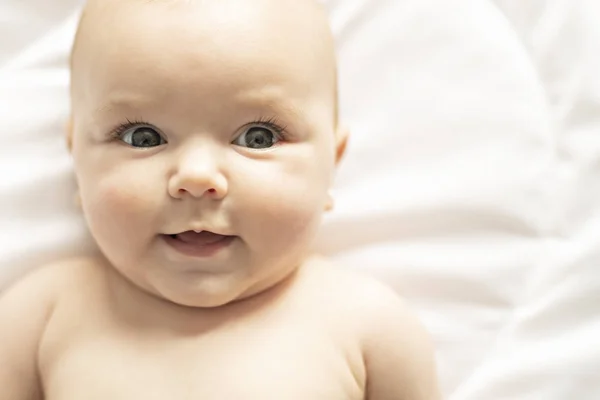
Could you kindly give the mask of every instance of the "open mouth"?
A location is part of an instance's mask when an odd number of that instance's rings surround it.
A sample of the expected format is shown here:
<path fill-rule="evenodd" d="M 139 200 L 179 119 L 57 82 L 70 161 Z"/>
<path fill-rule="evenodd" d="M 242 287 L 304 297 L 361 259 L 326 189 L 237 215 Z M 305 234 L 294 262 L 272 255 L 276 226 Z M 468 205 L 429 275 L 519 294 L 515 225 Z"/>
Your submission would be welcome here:
<path fill-rule="evenodd" d="M 179 252 L 189 256 L 200 257 L 206 257 L 214 255 L 229 246 L 236 236 L 230 236 L 217 234 L 209 231 L 202 231 L 198 232 L 192 231 L 187 231 L 178 234 L 168 235 L 162 235 L 166 243 Z"/>

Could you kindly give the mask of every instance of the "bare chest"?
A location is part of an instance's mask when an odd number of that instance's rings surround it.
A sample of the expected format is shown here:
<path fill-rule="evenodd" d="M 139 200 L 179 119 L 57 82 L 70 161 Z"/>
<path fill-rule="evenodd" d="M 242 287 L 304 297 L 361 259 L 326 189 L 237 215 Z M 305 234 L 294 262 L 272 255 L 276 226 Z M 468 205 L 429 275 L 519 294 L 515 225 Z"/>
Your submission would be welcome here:
<path fill-rule="evenodd" d="M 174 338 L 167 335 L 160 337 L 147 337 L 140 333 L 118 334 L 108 331 L 74 336 L 70 344 L 49 363 L 44 376 L 45 400 L 114 399 L 162 399 L 201 400 L 234 399 L 238 400 L 269 399 L 357 400 L 363 398 L 362 391 L 357 382 L 344 350 L 329 336 L 315 329 L 298 327 L 288 329 L 283 327 L 278 329 L 223 330 L 217 333 L 207 333 L 200 337 L 195 336 Z"/>

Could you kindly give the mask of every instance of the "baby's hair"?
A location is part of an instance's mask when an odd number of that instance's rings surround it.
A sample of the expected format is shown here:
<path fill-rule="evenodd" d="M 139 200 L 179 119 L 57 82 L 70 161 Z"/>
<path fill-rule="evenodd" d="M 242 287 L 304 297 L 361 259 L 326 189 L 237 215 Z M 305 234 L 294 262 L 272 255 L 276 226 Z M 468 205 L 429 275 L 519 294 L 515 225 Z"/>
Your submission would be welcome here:
<path fill-rule="evenodd" d="M 82 29 L 90 11 L 88 6 L 93 3 L 93 6 L 102 6 L 104 0 L 88 0 L 82 12 L 75 36 L 69 61 L 71 73 L 71 83 L 70 87 L 72 96 L 74 87 L 73 82 L 74 73 L 75 56 L 80 44 L 82 33 Z M 333 117 L 334 128 L 337 129 L 339 121 L 339 89 L 337 65 L 337 61 L 335 55 L 335 49 L 332 47 L 333 55 L 333 89 Z M 160 3 L 178 3 L 193 4 L 204 3 L 210 1 L 221 1 L 219 0 L 136 0 L 143 4 Z M 322 14 L 327 21 L 328 11 L 321 0 L 298 0 L 312 3 Z M 333 40 L 333 35 L 326 40 Z"/>
<path fill-rule="evenodd" d="M 166 3 L 173 3 L 177 2 L 182 3 L 196 3 L 204 0 L 144 0 L 145 3 L 159 3 L 157 2 Z"/>

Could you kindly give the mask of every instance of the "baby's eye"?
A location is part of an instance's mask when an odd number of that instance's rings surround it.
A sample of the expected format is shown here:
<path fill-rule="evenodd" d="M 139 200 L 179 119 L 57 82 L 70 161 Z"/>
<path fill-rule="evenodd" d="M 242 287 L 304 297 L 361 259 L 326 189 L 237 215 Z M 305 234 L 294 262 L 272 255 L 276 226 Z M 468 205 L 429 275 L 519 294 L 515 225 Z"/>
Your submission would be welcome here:
<path fill-rule="evenodd" d="M 143 148 L 147 148 L 159 146 L 166 143 L 162 136 L 153 128 L 146 126 L 141 126 L 137 125 L 127 129 L 118 135 L 119 139 L 132 147 Z"/>
<path fill-rule="evenodd" d="M 277 135 L 267 128 L 263 127 L 251 127 L 244 132 L 233 141 L 233 144 L 240 146 L 245 147 L 252 149 L 264 149 L 269 148 L 276 144 L 279 140 Z"/>

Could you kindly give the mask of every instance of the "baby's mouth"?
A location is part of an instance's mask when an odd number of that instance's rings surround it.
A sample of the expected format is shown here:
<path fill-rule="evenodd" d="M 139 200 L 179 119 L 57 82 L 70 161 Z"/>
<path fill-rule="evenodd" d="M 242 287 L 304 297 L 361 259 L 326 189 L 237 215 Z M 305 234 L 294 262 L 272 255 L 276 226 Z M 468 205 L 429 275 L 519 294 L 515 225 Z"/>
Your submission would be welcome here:
<path fill-rule="evenodd" d="M 198 232 L 192 231 L 188 231 L 177 234 L 163 235 L 165 242 L 171 247 L 181 253 L 188 256 L 205 258 L 213 256 L 225 249 L 233 242 L 236 236 L 223 235 L 207 231 L 202 231 Z"/>
<path fill-rule="evenodd" d="M 170 234 L 171 238 L 179 240 L 185 243 L 193 245 L 202 246 L 213 244 L 223 240 L 229 236 L 217 234 L 209 231 L 202 231 L 198 232 L 192 231 L 187 231 L 175 235 L 171 235 Z"/>

